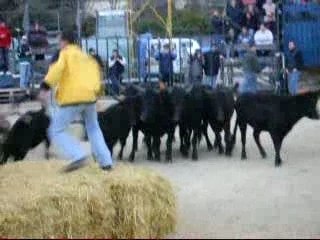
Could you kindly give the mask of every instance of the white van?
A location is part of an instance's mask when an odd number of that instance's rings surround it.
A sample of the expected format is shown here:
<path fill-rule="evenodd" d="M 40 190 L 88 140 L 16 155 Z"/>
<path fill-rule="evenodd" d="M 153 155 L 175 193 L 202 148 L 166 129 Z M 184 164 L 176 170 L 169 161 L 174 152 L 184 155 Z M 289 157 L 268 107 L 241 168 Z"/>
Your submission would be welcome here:
<path fill-rule="evenodd" d="M 171 49 L 177 54 L 177 58 L 173 62 L 174 74 L 183 74 L 189 66 L 189 60 L 191 55 L 194 55 L 195 51 L 201 49 L 200 44 L 196 40 L 187 38 L 171 38 Z M 169 39 L 151 39 L 147 51 L 147 55 L 146 60 L 148 65 L 150 61 L 150 75 L 155 75 L 159 74 L 159 64 L 155 57 L 158 52 L 163 50 L 164 45 L 169 44 Z M 150 59 L 149 57 L 150 54 Z"/>

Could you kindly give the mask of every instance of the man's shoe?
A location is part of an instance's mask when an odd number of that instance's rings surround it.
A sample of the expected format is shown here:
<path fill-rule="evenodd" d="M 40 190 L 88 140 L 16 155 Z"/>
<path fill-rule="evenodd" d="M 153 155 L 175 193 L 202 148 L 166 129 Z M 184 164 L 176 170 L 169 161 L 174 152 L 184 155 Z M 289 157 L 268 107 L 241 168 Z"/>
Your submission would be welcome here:
<path fill-rule="evenodd" d="M 103 171 L 112 171 L 113 169 L 114 168 L 110 165 L 106 166 L 105 166 L 101 168 Z"/>
<path fill-rule="evenodd" d="M 84 167 L 88 164 L 88 162 L 86 158 L 73 162 L 64 168 L 62 172 L 65 173 L 69 173 L 80 169 Z"/>

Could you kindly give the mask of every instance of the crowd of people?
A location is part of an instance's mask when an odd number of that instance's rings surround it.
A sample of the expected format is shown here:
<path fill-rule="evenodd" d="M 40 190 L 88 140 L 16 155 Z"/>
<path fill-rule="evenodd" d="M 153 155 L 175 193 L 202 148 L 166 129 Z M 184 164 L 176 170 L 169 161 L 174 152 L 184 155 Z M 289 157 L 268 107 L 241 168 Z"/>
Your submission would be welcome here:
<path fill-rule="evenodd" d="M 25 88 L 29 86 L 32 72 L 32 61 L 40 61 L 45 59 L 45 53 L 48 46 L 48 41 L 47 32 L 45 28 L 41 26 L 38 22 L 35 22 L 32 28 L 21 37 L 21 41 L 18 45 L 17 51 L 18 55 L 20 71 L 20 87 Z M 3 19 L 0 19 L 0 54 L 1 58 L 0 71 L 0 76 L 11 74 L 9 70 L 9 49 L 11 48 L 13 40 L 12 34 L 10 28 Z"/>
<path fill-rule="evenodd" d="M 229 0 L 225 12 L 221 13 L 216 8 L 213 12 L 212 21 L 212 31 L 214 40 L 218 41 L 222 39 L 229 45 L 242 45 L 249 46 L 254 44 L 257 46 L 273 45 L 275 37 L 277 33 L 277 7 L 273 0 Z M 236 54 L 240 54 L 238 50 Z M 263 52 L 264 56 L 267 52 Z"/>

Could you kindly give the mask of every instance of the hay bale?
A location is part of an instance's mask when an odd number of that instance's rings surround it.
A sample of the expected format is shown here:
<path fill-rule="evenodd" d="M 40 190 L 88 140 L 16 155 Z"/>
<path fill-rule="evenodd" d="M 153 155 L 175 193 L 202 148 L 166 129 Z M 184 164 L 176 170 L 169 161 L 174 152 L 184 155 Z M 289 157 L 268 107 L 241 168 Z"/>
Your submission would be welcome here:
<path fill-rule="evenodd" d="M 172 187 L 168 181 L 149 170 L 125 165 L 120 165 L 111 173 L 102 172 L 95 164 L 75 173 L 67 175 L 60 174 L 59 170 L 64 166 L 63 162 L 54 161 L 38 162 L 25 161 L 20 163 L 9 164 L 0 168 L 0 236 L 11 238 L 161 238 L 174 231 L 176 223 L 176 205 Z"/>

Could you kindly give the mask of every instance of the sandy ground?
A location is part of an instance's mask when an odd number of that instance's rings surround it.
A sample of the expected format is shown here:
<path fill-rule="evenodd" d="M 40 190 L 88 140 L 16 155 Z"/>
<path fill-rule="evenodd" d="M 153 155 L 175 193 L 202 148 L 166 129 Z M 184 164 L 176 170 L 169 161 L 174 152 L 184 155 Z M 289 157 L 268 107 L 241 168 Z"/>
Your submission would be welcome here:
<path fill-rule="evenodd" d="M 248 134 L 248 141 L 247 148 L 249 161 L 240 161 L 240 145 L 239 138 L 233 157 L 227 158 L 214 152 L 207 152 L 204 141 L 200 147 L 198 162 L 193 162 L 189 159 L 182 159 L 178 151 L 179 147 L 178 137 L 174 147 L 174 164 L 147 162 L 145 147 L 141 145 L 137 157 L 136 165 L 148 167 L 157 171 L 170 179 L 177 193 L 179 211 L 177 232 L 169 237 L 174 238 L 306 238 L 320 238 L 320 184 L 319 180 L 320 166 L 319 151 L 320 138 L 319 134 L 320 122 L 303 119 L 294 129 L 286 139 L 282 151 L 284 163 L 282 167 L 278 169 L 274 167 L 274 153 L 270 138 L 266 133 L 262 137 L 262 141 L 269 155 L 266 160 L 262 160 L 254 143 L 251 130 Z M 40 159 L 43 155 L 43 145 L 28 154 L 28 159 Z M 131 137 L 126 148 L 125 156 L 128 156 L 131 144 Z M 84 147 L 89 148 L 88 144 L 84 143 Z M 117 147 L 114 152 L 119 152 Z"/>

